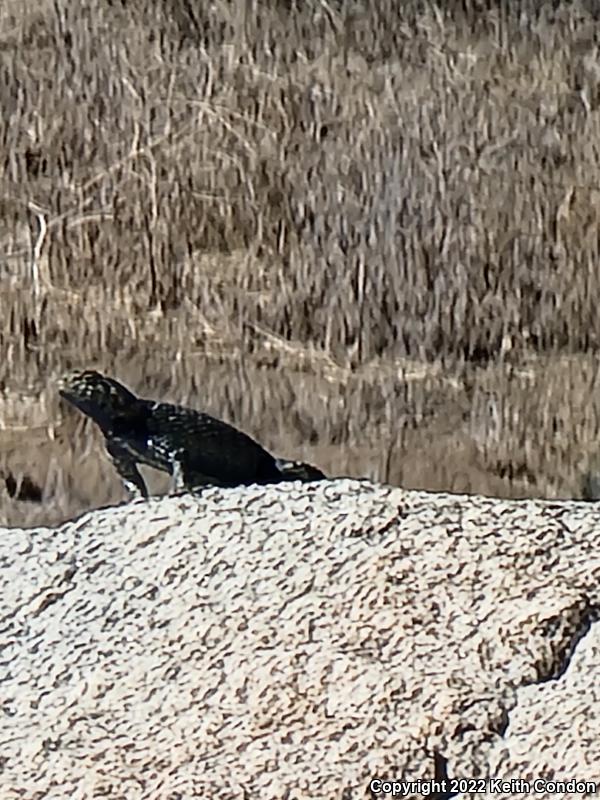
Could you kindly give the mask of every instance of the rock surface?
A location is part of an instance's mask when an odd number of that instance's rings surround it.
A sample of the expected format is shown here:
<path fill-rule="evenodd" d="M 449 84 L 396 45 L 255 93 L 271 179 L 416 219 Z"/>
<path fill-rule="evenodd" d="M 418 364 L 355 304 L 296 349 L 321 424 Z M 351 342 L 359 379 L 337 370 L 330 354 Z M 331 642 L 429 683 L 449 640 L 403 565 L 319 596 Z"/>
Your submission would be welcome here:
<path fill-rule="evenodd" d="M 450 777 L 600 782 L 600 627 L 594 622 L 600 603 L 600 509 L 586 503 L 501 500 L 410 492 L 346 479 L 330 483 L 205 491 L 198 496 L 165 497 L 92 512 L 58 529 L 3 530 L 0 539 L 0 714 L 0 796 L 4 798 L 113 798 L 171 800 L 197 797 L 328 800 L 369 797 L 371 779 L 431 780 L 434 750 L 444 756 Z M 552 796 L 552 787 L 536 785 L 535 797 Z M 421 785 L 405 796 L 425 797 L 428 787 Z M 592 796 L 592 785 L 579 796 Z"/>

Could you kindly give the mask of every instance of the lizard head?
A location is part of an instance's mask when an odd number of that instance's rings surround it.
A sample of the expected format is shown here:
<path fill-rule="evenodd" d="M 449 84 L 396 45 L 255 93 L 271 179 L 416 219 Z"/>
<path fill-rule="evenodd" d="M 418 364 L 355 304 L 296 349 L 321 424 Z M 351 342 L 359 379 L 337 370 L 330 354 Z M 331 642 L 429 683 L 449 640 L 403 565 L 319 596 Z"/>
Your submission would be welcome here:
<path fill-rule="evenodd" d="M 137 400 L 136 396 L 120 383 L 93 370 L 71 371 L 59 379 L 58 386 L 60 396 L 89 416 L 102 427 L 110 426 L 113 421 L 126 413 Z"/>

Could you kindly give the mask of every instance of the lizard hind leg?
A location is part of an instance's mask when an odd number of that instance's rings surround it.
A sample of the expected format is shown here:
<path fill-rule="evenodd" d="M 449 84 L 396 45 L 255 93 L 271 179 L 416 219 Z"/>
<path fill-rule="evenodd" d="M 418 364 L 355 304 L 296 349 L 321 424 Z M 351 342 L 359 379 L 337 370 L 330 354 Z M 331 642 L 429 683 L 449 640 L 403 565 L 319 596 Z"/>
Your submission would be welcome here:
<path fill-rule="evenodd" d="M 184 492 L 189 486 L 185 470 L 183 464 L 180 459 L 174 459 L 171 475 L 171 487 L 169 493 L 170 495 L 177 494 Z"/>
<path fill-rule="evenodd" d="M 186 463 L 186 456 L 185 452 L 179 452 L 171 457 L 170 471 L 171 477 L 171 486 L 169 494 L 181 494 L 190 491 L 200 485 L 205 485 L 210 482 L 193 472 Z"/>
<path fill-rule="evenodd" d="M 171 488 L 169 494 L 180 494 L 190 492 L 196 492 L 200 491 L 204 488 L 212 486 L 222 486 L 223 484 L 216 480 L 200 473 L 187 469 L 180 460 L 174 460 L 171 475 Z"/>

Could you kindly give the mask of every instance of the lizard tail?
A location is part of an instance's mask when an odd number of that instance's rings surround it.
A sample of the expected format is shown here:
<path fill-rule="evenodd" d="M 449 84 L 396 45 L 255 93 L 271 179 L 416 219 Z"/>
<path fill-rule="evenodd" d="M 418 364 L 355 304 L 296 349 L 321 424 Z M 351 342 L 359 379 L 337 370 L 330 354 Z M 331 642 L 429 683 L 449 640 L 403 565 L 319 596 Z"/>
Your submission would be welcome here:
<path fill-rule="evenodd" d="M 319 469 L 309 464 L 297 461 L 292 461 L 284 459 L 276 459 L 276 463 L 278 468 L 282 474 L 284 481 L 289 481 L 298 480 L 306 482 L 325 480 L 327 476 Z"/>

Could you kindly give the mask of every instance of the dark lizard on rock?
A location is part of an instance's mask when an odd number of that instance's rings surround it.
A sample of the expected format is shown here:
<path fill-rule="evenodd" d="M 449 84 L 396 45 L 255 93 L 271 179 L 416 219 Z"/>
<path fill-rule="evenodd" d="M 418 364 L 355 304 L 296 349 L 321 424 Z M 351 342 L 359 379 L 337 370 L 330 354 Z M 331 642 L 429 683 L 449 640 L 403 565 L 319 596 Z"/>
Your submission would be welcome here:
<path fill-rule="evenodd" d="M 137 465 L 144 464 L 169 473 L 172 477 L 172 492 L 208 485 L 228 487 L 253 484 L 268 484 L 294 480 L 315 481 L 326 477 L 320 470 L 308 464 L 276 458 L 249 436 L 226 423 L 205 413 L 181 406 L 139 398 L 117 381 L 92 370 L 70 372 L 59 381 L 59 392 L 62 397 L 92 419 L 100 428 L 105 438 L 106 449 L 127 489 L 134 495 L 148 497 L 147 488 Z"/>

